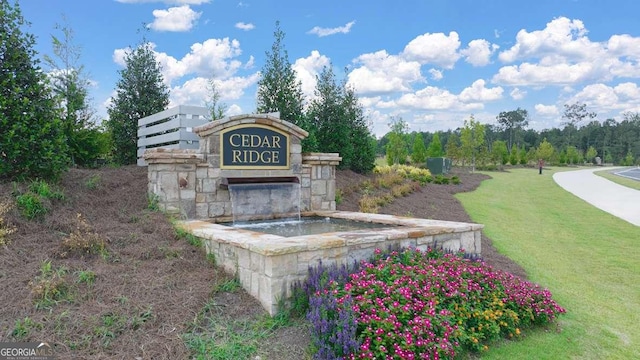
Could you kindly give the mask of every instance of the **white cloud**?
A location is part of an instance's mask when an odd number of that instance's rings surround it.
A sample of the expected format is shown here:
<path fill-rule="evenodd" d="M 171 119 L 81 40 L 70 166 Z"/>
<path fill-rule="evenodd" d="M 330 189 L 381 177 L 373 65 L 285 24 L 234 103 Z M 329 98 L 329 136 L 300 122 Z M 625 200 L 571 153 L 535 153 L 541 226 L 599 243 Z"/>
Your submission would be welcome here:
<path fill-rule="evenodd" d="M 537 114 L 543 116 L 555 116 L 559 114 L 558 108 L 554 105 L 535 104 L 534 108 L 535 108 Z"/>
<path fill-rule="evenodd" d="M 172 7 L 166 10 L 153 10 L 154 21 L 148 25 L 152 30 L 161 31 L 182 32 L 191 30 L 195 22 L 200 17 L 202 13 L 193 11 L 188 4 L 178 7 Z"/>
<path fill-rule="evenodd" d="M 306 33 L 310 34 L 314 34 L 320 37 L 322 37 L 336 34 L 341 33 L 345 34 L 349 33 L 352 27 L 355 23 L 355 21 L 352 21 L 342 26 L 334 28 L 322 28 L 318 26 L 314 27 Z"/>
<path fill-rule="evenodd" d="M 499 47 L 498 45 L 489 43 L 487 40 L 481 39 L 476 39 L 469 42 L 468 47 L 460 51 L 461 55 L 465 56 L 465 61 L 475 66 L 484 66 L 489 64 L 491 56 Z"/>
<path fill-rule="evenodd" d="M 147 3 L 160 2 L 168 4 L 185 5 L 199 5 L 211 2 L 211 0 L 115 0 L 118 1 L 116 2 L 133 4 L 138 3 Z"/>
<path fill-rule="evenodd" d="M 396 102 L 398 106 L 405 106 L 416 109 L 427 110 L 434 110 L 457 109 L 463 107 L 456 95 L 451 93 L 447 90 L 441 89 L 436 87 L 428 86 L 413 93 L 411 93 L 402 95 Z"/>
<path fill-rule="evenodd" d="M 301 82 L 302 91 L 307 99 L 313 97 L 317 81 L 316 80 L 316 76 L 322 71 L 323 67 L 331 65 L 330 59 L 324 55 L 321 55 L 317 50 L 313 50 L 309 56 L 304 58 L 298 58 L 292 66 L 295 71 L 297 77 Z"/>
<path fill-rule="evenodd" d="M 619 84 L 615 86 L 610 86 L 600 83 L 587 85 L 580 91 L 575 94 L 568 102 L 571 103 L 578 102 L 587 104 L 592 109 L 599 113 L 606 113 L 612 111 L 632 111 L 640 106 L 640 89 L 636 83 L 627 82 Z"/>
<path fill-rule="evenodd" d="M 442 79 L 443 78 L 443 74 L 442 71 L 435 69 L 434 70 L 433 68 L 428 70 L 429 74 L 430 74 L 432 79 L 437 81 Z"/>
<path fill-rule="evenodd" d="M 460 57 L 458 50 L 460 44 L 459 35 L 455 32 L 450 32 L 448 36 L 443 33 L 426 33 L 418 36 L 407 44 L 402 54 L 405 59 L 418 61 L 421 64 L 433 64 L 447 69 L 451 69 Z"/>
<path fill-rule="evenodd" d="M 235 104 L 231 104 L 224 115 L 229 116 L 240 115 L 244 113 L 242 109 L 239 105 Z"/>
<path fill-rule="evenodd" d="M 575 64 L 560 63 L 548 66 L 526 62 L 519 65 L 506 66 L 501 68 L 491 81 L 497 83 L 517 86 L 538 85 L 542 86 L 549 85 L 566 85 L 588 80 L 594 78 L 599 71 L 595 64 L 588 62 L 583 62 Z"/>
<path fill-rule="evenodd" d="M 377 52 L 360 55 L 353 63 L 361 65 L 350 72 L 348 76 L 348 84 L 354 87 L 360 94 L 387 93 L 399 91 L 412 91 L 411 84 L 415 82 L 425 81 L 420 72 L 420 63 L 413 61 L 407 61 L 398 56 L 388 54 L 384 49 Z"/>
<path fill-rule="evenodd" d="M 184 82 L 183 84 L 172 87 L 170 92 L 171 104 L 176 105 L 189 105 L 204 106 L 206 101 L 209 96 L 209 78 L 201 77 L 196 77 Z M 247 77 L 233 77 L 222 80 L 216 78 L 216 89 L 220 95 L 220 101 L 224 102 L 231 100 L 237 100 L 244 96 L 246 89 L 256 84 L 260 77 L 260 73 L 256 73 Z"/>
<path fill-rule="evenodd" d="M 477 79 L 471 86 L 466 88 L 461 92 L 459 96 L 460 100 L 466 103 L 473 102 L 484 102 L 497 100 L 502 98 L 503 89 L 501 87 L 487 88 L 485 86 L 485 81 L 482 79 Z"/>
<path fill-rule="evenodd" d="M 510 93 L 511 98 L 515 100 L 522 100 L 527 94 L 527 92 L 518 88 L 514 88 Z"/>
<path fill-rule="evenodd" d="M 249 31 L 255 29 L 255 25 L 251 23 L 249 23 L 239 22 L 235 24 L 236 29 L 237 28 L 245 31 Z"/>
<path fill-rule="evenodd" d="M 601 45 L 590 41 L 586 35 L 588 32 L 581 20 L 571 20 L 565 17 L 559 17 L 546 24 L 546 29 L 529 32 L 523 29 L 519 31 L 516 37 L 516 44 L 511 48 L 500 53 L 499 57 L 502 62 L 512 62 L 523 59 L 532 58 L 540 58 L 550 54 L 559 55 L 569 59 L 580 61 L 590 59 L 602 53 L 602 49 Z"/>

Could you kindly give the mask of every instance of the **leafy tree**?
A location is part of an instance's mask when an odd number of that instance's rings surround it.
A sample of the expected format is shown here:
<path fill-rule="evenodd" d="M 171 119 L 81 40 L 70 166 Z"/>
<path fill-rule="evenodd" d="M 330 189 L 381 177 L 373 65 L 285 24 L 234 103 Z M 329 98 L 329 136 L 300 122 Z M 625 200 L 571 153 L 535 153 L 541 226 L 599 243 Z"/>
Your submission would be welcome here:
<path fill-rule="evenodd" d="M 508 162 L 509 158 L 509 153 L 507 147 L 506 142 L 501 140 L 495 140 L 492 145 L 491 153 L 490 156 L 493 163 L 497 165 L 504 165 Z"/>
<path fill-rule="evenodd" d="M 207 88 L 208 92 L 208 98 L 206 104 L 208 110 L 212 121 L 224 118 L 225 114 L 228 109 L 227 104 L 220 102 L 221 96 L 214 78 L 209 79 Z"/>
<path fill-rule="evenodd" d="M 138 120 L 166 109 L 169 103 L 169 89 L 163 81 L 163 76 L 161 72 L 161 66 L 156 59 L 150 43 L 143 37 L 141 43 L 135 48 L 127 51 L 125 57 L 125 68 L 119 71 L 120 78 L 117 84 L 116 94 L 107 110 L 109 117 L 107 127 L 112 134 L 113 144 L 113 157 L 116 162 L 123 165 L 137 163 L 137 138 Z"/>
<path fill-rule="evenodd" d="M 597 151 L 594 146 L 590 146 L 587 151 L 585 155 L 587 161 L 589 162 L 593 162 L 595 157 L 597 156 Z"/>
<path fill-rule="evenodd" d="M 422 164 L 426 161 L 427 155 L 427 149 L 425 146 L 422 135 L 421 133 L 417 133 L 414 138 L 412 149 L 413 148 L 411 156 L 412 162 L 416 164 Z"/>
<path fill-rule="evenodd" d="M 464 126 L 461 132 L 460 141 L 461 139 L 461 152 L 463 160 L 467 161 L 471 164 L 472 172 L 475 171 L 476 158 L 480 150 L 484 143 L 484 125 L 475 120 L 473 114 L 469 119 L 464 121 Z"/>
<path fill-rule="evenodd" d="M 512 165 L 517 165 L 519 160 L 518 157 L 518 151 L 517 147 L 513 146 L 511 149 L 509 157 L 509 163 Z"/>
<path fill-rule="evenodd" d="M 565 110 L 562 117 L 565 121 L 565 128 L 567 131 L 567 138 L 566 145 L 572 145 L 571 140 L 571 134 L 579 125 L 584 119 L 588 118 L 593 119 L 598 115 L 594 112 L 588 112 L 586 109 L 587 105 L 585 104 L 575 103 L 570 105 L 564 104 Z"/>
<path fill-rule="evenodd" d="M 427 157 L 442 157 L 444 154 L 441 143 L 439 133 L 436 132 L 433 136 L 432 140 L 431 141 L 427 150 Z"/>
<path fill-rule="evenodd" d="M 107 154 L 109 145 L 107 137 L 96 124 L 94 120 L 95 112 L 90 103 L 89 92 L 90 83 L 84 71 L 84 66 L 80 64 L 81 48 L 74 43 L 74 31 L 66 24 L 65 24 L 54 27 L 62 33 L 62 37 L 52 36 L 53 56 L 45 55 L 44 60 L 48 67 L 51 86 L 56 98 L 57 105 L 60 109 L 62 124 L 62 129 L 66 137 L 71 159 L 74 164 L 82 166 L 94 165 L 97 159 L 103 157 Z"/>
<path fill-rule="evenodd" d="M 552 156 L 553 156 L 555 151 L 553 146 L 552 144 L 548 142 L 546 138 L 544 138 L 542 142 L 539 146 L 536 153 L 536 156 L 540 159 L 547 161 L 551 160 Z"/>
<path fill-rule="evenodd" d="M 527 151 L 525 150 L 525 146 L 523 145 L 520 150 L 519 153 L 519 163 L 522 165 L 526 165 L 527 163 Z"/>
<path fill-rule="evenodd" d="M 508 150 L 512 151 L 513 146 L 514 142 L 514 137 L 518 138 L 517 137 L 520 131 L 528 125 L 528 113 L 526 109 L 517 108 L 516 110 L 505 112 L 501 112 L 496 118 L 501 127 L 508 133 Z"/>
<path fill-rule="evenodd" d="M 572 164 L 577 164 L 581 162 L 580 159 L 580 154 L 578 150 L 575 146 L 567 146 L 566 151 L 566 153 L 567 163 Z"/>
<path fill-rule="evenodd" d="M 266 60 L 261 72 L 262 78 L 258 81 L 257 102 L 257 113 L 279 112 L 281 118 L 298 126 L 309 132 L 309 136 L 302 142 L 304 152 L 317 151 L 315 130 L 310 122 L 304 115 L 304 96 L 302 91 L 301 82 L 297 79 L 295 70 L 291 66 L 284 43 L 285 34 L 280 27 L 280 22 L 276 20 L 276 28 L 274 32 L 274 41 L 270 51 L 266 51 Z"/>
<path fill-rule="evenodd" d="M 21 28 L 30 24 L 23 18 L 18 3 L 12 6 L 8 0 L 0 0 L 0 178 L 9 179 L 21 179 L 37 177 L 56 180 L 68 165 L 68 149 L 53 95 L 50 90 L 47 77 L 41 69 L 34 48 L 35 40 L 33 35 L 22 31 Z"/>
<path fill-rule="evenodd" d="M 389 165 L 398 164 L 405 164 L 408 153 L 407 144 L 404 137 L 408 130 L 408 124 L 400 117 L 392 116 L 389 125 L 391 131 L 387 134 L 389 138 L 386 149 L 386 160 Z"/>
<path fill-rule="evenodd" d="M 457 163 L 460 159 L 460 150 L 459 141 L 458 137 L 456 133 L 451 133 L 451 134 L 448 138 L 446 144 L 446 156 L 452 160 L 452 163 Z"/>

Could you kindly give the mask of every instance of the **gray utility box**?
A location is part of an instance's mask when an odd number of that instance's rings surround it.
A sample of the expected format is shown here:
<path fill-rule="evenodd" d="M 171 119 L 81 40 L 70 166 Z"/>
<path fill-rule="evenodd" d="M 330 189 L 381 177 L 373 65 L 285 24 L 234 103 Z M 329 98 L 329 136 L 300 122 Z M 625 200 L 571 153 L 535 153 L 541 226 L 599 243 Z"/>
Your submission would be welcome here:
<path fill-rule="evenodd" d="M 451 160 L 447 158 L 441 157 L 436 158 L 427 158 L 426 164 L 428 169 L 432 175 L 444 174 L 448 174 L 451 169 Z"/>

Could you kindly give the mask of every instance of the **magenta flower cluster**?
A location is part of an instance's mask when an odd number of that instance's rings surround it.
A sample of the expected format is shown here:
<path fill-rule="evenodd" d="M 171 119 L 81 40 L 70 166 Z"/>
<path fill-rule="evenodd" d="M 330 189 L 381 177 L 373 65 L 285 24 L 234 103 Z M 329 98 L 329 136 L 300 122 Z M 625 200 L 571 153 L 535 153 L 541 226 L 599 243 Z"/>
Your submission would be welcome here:
<path fill-rule="evenodd" d="M 310 298 L 309 319 L 315 329 L 317 320 L 323 324 L 323 333 L 313 333 L 317 349 L 323 349 L 315 358 L 378 359 L 431 359 L 450 358 L 464 351 L 476 352 L 486 350 L 490 342 L 502 337 L 518 337 L 524 327 L 549 323 L 566 311 L 553 300 L 549 291 L 507 273 L 494 270 L 482 262 L 465 259 L 459 254 L 447 254 L 432 250 L 425 252 L 413 249 L 405 249 L 384 254 L 378 251 L 375 258 L 360 265 L 360 269 L 352 273 L 346 282 L 325 276 L 326 286 L 315 291 Z M 340 343 L 339 348 L 322 346 L 323 342 Z M 332 322 L 334 329 L 328 327 Z"/>

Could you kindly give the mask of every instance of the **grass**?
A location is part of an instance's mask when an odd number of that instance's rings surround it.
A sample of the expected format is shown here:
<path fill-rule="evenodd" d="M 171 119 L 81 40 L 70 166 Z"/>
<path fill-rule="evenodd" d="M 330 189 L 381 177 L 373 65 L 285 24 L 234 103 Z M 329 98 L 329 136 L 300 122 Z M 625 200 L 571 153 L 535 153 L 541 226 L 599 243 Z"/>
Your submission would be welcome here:
<path fill-rule="evenodd" d="M 635 180 L 616 175 L 611 172 L 611 170 L 602 170 L 594 172 L 597 175 L 621 185 L 628 187 L 633 189 L 640 190 L 640 181 Z"/>
<path fill-rule="evenodd" d="M 515 169 L 508 173 L 490 173 L 493 179 L 484 181 L 476 191 L 456 195 L 474 221 L 485 225 L 485 232 L 492 240 L 497 250 L 523 266 L 530 280 L 550 289 L 558 303 L 568 311 L 559 321 L 559 329 L 552 328 L 528 334 L 522 341 L 510 342 L 505 346 L 494 346 L 482 359 L 571 359 L 621 359 L 640 358 L 640 334 L 637 330 L 640 322 L 640 246 L 640 228 L 630 224 L 592 206 L 560 188 L 552 179 L 552 174 L 560 169 L 546 170 L 541 177 L 532 169 Z"/>

